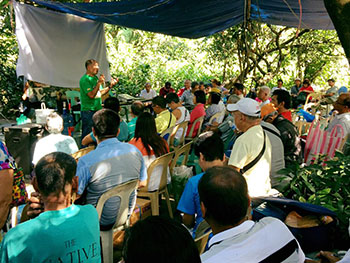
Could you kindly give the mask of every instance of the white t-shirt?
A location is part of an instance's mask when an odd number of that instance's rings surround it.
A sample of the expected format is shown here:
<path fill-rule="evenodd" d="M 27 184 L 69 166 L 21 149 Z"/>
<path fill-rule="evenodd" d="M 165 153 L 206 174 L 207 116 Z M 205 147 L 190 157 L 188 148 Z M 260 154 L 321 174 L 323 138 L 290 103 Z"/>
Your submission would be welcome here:
<path fill-rule="evenodd" d="M 33 160 L 32 162 L 34 165 L 44 156 L 50 153 L 55 152 L 63 152 L 67 154 L 72 154 L 78 151 L 78 147 L 75 141 L 72 137 L 60 134 L 51 134 L 45 137 L 44 137 L 37 142 L 35 148 L 33 156 Z"/>
<path fill-rule="evenodd" d="M 250 128 L 243 134 L 238 138 L 233 146 L 230 158 L 228 164 L 237 167 L 241 169 L 246 165 L 253 161 L 259 154 L 262 150 L 264 141 L 263 140 L 264 136 L 262 127 L 259 124 Z M 270 140 L 266 134 L 266 142 L 265 151 L 263 155 L 259 161 L 250 169 L 243 174 L 247 182 L 248 187 L 249 195 L 253 197 L 262 196 L 267 196 L 271 191 L 270 175 L 271 165 L 271 156 L 272 150 Z"/>
<path fill-rule="evenodd" d="M 303 252 L 295 238 L 283 222 L 275 218 L 270 217 L 266 217 L 257 222 L 255 222 L 248 220 L 235 227 L 219 233 L 213 236 L 209 242 L 209 250 L 200 256 L 203 263 L 229 263 L 233 262 L 248 263 L 255 263 L 267 260 L 271 255 L 275 255 L 288 245 L 295 245 L 295 249 L 287 258 L 283 258 L 277 262 L 290 263 L 298 263 L 304 262 L 305 256 Z"/>
<path fill-rule="evenodd" d="M 157 96 L 156 92 L 152 89 L 150 89 L 150 90 L 147 94 L 147 90 L 145 89 L 143 89 L 140 94 L 140 96 L 141 98 L 149 100 L 152 99 Z"/>
<path fill-rule="evenodd" d="M 279 88 L 276 86 L 277 87 L 273 87 L 271 91 L 271 94 L 274 94 L 272 93 L 276 90 L 283 90 L 287 91 L 288 90 L 284 87 Z M 271 95 L 271 96 L 272 96 L 273 95 Z"/>

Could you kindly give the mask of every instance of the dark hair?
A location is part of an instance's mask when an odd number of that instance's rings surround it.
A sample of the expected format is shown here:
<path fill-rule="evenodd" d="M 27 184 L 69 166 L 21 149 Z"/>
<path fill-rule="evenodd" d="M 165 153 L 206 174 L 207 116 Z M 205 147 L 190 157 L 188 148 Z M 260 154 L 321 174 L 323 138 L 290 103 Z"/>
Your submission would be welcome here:
<path fill-rule="evenodd" d="M 191 83 L 191 88 L 193 89 L 200 84 L 197 83 L 199 82 L 194 81 Z"/>
<path fill-rule="evenodd" d="M 249 203 L 248 188 L 245 178 L 236 170 L 228 166 L 218 166 L 208 169 L 199 181 L 198 190 L 201 202 L 203 202 L 206 209 L 205 217 L 213 220 L 222 226 L 235 225 L 241 221 L 246 216 Z"/>
<path fill-rule="evenodd" d="M 277 100 L 278 104 L 284 102 L 284 107 L 287 109 L 289 109 L 291 105 L 291 97 L 288 91 L 280 89 L 278 89 L 273 92 L 274 93 L 272 94 L 277 96 Z"/>
<path fill-rule="evenodd" d="M 336 81 L 332 78 L 330 78 L 329 80 L 328 78 L 328 83 L 330 81 L 334 82 Z"/>
<path fill-rule="evenodd" d="M 168 152 L 166 141 L 162 137 L 158 135 L 156 128 L 155 120 L 153 116 L 148 112 L 144 112 L 139 115 L 136 123 L 135 132 L 135 136 L 134 136 L 136 140 L 140 138 L 148 154 L 150 157 L 152 148 L 157 158 L 158 157 Z"/>
<path fill-rule="evenodd" d="M 114 97 L 108 97 L 104 102 L 104 108 L 112 110 L 118 113 L 120 110 L 120 103 L 118 98 Z"/>
<path fill-rule="evenodd" d="M 166 82 L 165 85 L 165 87 L 171 87 L 171 83 L 170 82 Z"/>
<path fill-rule="evenodd" d="M 166 103 L 168 103 L 168 104 L 172 102 L 177 103 L 179 103 L 179 98 L 177 94 L 175 93 L 168 93 L 166 97 Z"/>
<path fill-rule="evenodd" d="M 139 116 L 144 110 L 144 106 L 142 102 L 140 101 L 134 101 L 131 106 L 131 111 L 135 116 Z"/>
<path fill-rule="evenodd" d="M 72 180 L 75 175 L 76 171 L 77 164 L 74 158 L 66 153 L 60 152 L 55 152 L 46 155 L 39 160 L 35 167 L 35 174 L 38 185 L 39 190 L 42 195 L 47 196 L 54 194 L 58 196 L 62 191 L 65 195 L 65 185 L 72 183 Z"/>
<path fill-rule="evenodd" d="M 243 91 L 244 89 L 244 85 L 241 83 L 234 83 L 234 85 L 233 86 L 237 89 Z"/>
<path fill-rule="evenodd" d="M 350 96 L 347 92 L 346 94 L 346 98 L 345 96 L 343 103 L 345 107 L 346 105 L 350 110 Z"/>
<path fill-rule="evenodd" d="M 216 84 L 216 85 L 220 86 L 220 84 L 221 84 L 219 80 L 215 79 L 212 79 L 211 82 Z"/>
<path fill-rule="evenodd" d="M 160 108 L 165 109 L 166 107 L 166 101 L 164 97 L 161 96 L 157 96 L 152 99 L 152 104 L 154 105 L 158 105 Z"/>
<path fill-rule="evenodd" d="M 278 79 L 277 83 L 278 82 L 282 82 L 283 83 L 282 79 Z"/>
<path fill-rule="evenodd" d="M 308 84 L 309 85 L 310 84 L 309 80 L 305 79 L 303 82 L 303 84 Z"/>
<path fill-rule="evenodd" d="M 205 161 L 212 162 L 210 161 L 219 160 L 223 160 L 224 152 L 224 144 L 222 140 L 218 134 L 211 131 L 210 131 L 203 133 L 195 140 L 194 144 L 194 148 L 195 154 L 199 157 L 200 153 L 202 153 L 204 157 Z"/>
<path fill-rule="evenodd" d="M 85 65 L 86 70 L 88 66 L 92 64 L 99 63 L 97 61 L 93 59 L 90 59 L 86 61 L 85 64 Z"/>
<path fill-rule="evenodd" d="M 204 85 L 204 83 L 205 82 L 201 81 L 199 83 L 200 87 L 202 85 Z"/>
<path fill-rule="evenodd" d="M 210 94 L 211 98 L 211 103 L 213 104 L 217 104 L 219 103 L 221 98 L 220 94 L 218 94 L 214 92 L 213 92 Z"/>
<path fill-rule="evenodd" d="M 120 118 L 118 114 L 114 111 L 109 109 L 101 109 L 94 114 L 92 118 L 93 123 L 93 127 L 95 131 L 96 135 L 99 139 L 109 138 L 116 137 L 119 128 L 120 122 Z"/>
<path fill-rule="evenodd" d="M 196 102 L 199 103 L 205 104 L 206 103 L 206 99 L 205 92 L 201 90 L 198 90 L 194 92 L 194 96 L 196 97 Z"/>
<path fill-rule="evenodd" d="M 126 231 L 125 239 L 123 247 L 123 258 L 126 263 L 150 262 L 165 263 L 197 263 L 201 262 L 198 250 L 188 230 L 178 222 L 174 220 L 165 218 L 158 216 L 151 216 L 138 222 Z"/>

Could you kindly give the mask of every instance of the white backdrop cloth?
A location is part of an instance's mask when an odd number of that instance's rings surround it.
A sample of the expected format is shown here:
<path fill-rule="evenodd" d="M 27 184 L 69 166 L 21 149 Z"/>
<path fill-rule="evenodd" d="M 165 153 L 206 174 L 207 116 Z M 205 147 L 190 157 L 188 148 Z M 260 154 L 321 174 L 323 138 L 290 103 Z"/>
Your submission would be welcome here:
<path fill-rule="evenodd" d="M 106 54 L 106 47 L 103 23 L 97 22 L 76 16 L 52 11 L 23 4 L 13 1 L 16 18 L 16 32 L 19 49 L 19 56 L 17 64 L 17 76 L 24 76 L 28 79 L 42 83 L 60 87 L 79 87 L 79 80 L 85 72 L 85 61 L 89 59 L 94 59 L 98 61 L 100 68 L 99 72 L 105 75 L 106 80 L 110 80 L 109 66 Z"/>

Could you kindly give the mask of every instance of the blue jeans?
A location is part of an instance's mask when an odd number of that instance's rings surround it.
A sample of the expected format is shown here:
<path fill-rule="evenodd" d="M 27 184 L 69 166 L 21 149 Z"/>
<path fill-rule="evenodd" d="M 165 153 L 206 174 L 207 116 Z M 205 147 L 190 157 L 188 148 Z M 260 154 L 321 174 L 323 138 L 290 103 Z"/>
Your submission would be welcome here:
<path fill-rule="evenodd" d="M 93 124 L 92 117 L 96 111 L 81 111 L 82 130 L 82 135 L 81 139 L 82 139 L 87 135 L 91 133 Z"/>

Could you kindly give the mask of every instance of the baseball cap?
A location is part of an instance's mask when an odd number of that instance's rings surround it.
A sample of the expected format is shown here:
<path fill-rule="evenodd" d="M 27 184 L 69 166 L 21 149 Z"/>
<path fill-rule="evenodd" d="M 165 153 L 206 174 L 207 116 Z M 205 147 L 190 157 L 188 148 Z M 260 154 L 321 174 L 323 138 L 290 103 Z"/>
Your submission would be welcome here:
<path fill-rule="evenodd" d="M 243 98 L 240 100 L 235 104 L 228 104 L 227 106 L 227 110 L 231 112 L 234 111 L 239 111 L 244 114 L 248 116 L 255 117 L 259 117 L 260 115 L 260 108 L 258 102 L 250 98 Z"/>
<path fill-rule="evenodd" d="M 296 79 L 295 77 L 295 81 L 301 81 L 301 79 L 297 77 Z"/>
<path fill-rule="evenodd" d="M 268 115 L 272 113 L 277 111 L 277 110 L 272 103 L 269 103 L 265 105 L 261 108 L 261 117 L 263 118 Z"/>

